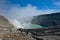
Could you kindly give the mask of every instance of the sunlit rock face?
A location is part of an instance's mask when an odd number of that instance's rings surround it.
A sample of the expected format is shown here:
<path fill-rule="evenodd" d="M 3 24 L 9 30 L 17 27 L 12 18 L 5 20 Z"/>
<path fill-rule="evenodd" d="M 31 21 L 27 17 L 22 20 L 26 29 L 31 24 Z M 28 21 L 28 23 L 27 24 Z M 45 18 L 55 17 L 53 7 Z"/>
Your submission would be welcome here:
<path fill-rule="evenodd" d="M 8 19 L 3 16 L 0 16 L 0 32 L 12 32 L 12 29 L 15 27 L 13 25 L 9 23 Z"/>
<path fill-rule="evenodd" d="M 11 25 L 8 20 L 9 19 L 4 18 L 6 17 L 0 16 L 0 26 L 3 27 L 10 27 Z"/>
<path fill-rule="evenodd" d="M 43 15 L 34 16 L 31 22 L 33 24 L 35 24 L 45 27 L 53 26 L 60 25 L 60 12 L 58 13 L 54 13 Z"/>

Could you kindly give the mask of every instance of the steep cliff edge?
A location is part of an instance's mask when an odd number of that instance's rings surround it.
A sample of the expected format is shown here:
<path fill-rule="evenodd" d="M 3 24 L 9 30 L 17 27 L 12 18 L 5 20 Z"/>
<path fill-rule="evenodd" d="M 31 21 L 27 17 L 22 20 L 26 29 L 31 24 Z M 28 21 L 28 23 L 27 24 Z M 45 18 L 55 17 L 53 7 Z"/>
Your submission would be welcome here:
<path fill-rule="evenodd" d="M 45 27 L 53 26 L 60 25 L 60 12 L 56 13 L 54 13 L 42 15 L 34 16 L 31 22 L 33 24 L 35 24 Z"/>

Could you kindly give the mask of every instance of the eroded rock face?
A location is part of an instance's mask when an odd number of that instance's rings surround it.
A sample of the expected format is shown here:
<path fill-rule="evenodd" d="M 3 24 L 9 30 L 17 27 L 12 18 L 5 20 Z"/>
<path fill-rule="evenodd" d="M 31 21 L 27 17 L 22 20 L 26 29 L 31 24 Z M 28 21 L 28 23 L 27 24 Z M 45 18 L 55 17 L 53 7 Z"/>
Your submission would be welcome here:
<path fill-rule="evenodd" d="M 4 16 L 0 16 L 0 21 L 3 21 L 8 22 L 8 18 L 7 20 Z"/>
<path fill-rule="evenodd" d="M 11 25 L 8 20 L 9 19 L 4 18 L 6 17 L 0 16 L 0 26 L 3 27 L 9 27 Z"/>
<path fill-rule="evenodd" d="M 12 32 L 14 30 L 11 30 L 15 28 L 14 27 L 11 23 L 9 23 L 8 19 L 3 16 L 0 16 L 0 30 L 1 34 L 3 32 Z"/>
<path fill-rule="evenodd" d="M 25 33 L 23 33 L 16 31 L 16 30 L 12 24 L 10 23 L 8 19 L 3 16 L 0 16 L 0 40 L 35 40 L 34 37 L 33 39 L 31 35 L 25 35 Z M 15 32 L 14 33 L 14 31 L 15 31 Z"/>
<path fill-rule="evenodd" d="M 60 25 L 60 12 L 56 13 L 54 13 L 43 15 L 34 16 L 34 17 L 31 22 L 31 23 L 40 25 L 44 27 L 52 26 L 59 25 Z"/>

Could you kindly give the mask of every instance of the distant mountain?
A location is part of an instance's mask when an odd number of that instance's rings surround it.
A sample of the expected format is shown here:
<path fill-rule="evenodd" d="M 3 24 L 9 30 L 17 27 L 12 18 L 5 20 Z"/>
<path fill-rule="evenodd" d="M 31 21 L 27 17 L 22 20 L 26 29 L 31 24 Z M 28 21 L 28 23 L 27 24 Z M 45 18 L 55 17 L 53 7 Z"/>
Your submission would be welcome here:
<path fill-rule="evenodd" d="M 33 24 L 35 24 L 45 27 L 53 26 L 60 25 L 60 12 L 56 13 L 54 13 L 43 15 L 34 16 L 31 22 Z"/>

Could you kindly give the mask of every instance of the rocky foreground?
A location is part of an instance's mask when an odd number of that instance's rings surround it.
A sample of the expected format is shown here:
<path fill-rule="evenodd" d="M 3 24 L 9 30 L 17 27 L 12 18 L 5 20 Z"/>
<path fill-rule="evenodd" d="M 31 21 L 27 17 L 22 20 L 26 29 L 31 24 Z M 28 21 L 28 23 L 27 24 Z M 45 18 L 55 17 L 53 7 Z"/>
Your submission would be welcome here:
<path fill-rule="evenodd" d="M 27 35 L 23 32 L 17 31 L 17 30 L 9 21 L 9 20 L 2 16 L 0 16 L 0 40 L 34 40 L 36 39 L 32 38 L 31 34 Z"/>
<path fill-rule="evenodd" d="M 59 29 L 60 26 L 58 26 L 58 28 L 56 28 L 52 29 L 54 28 L 48 29 L 38 29 L 31 30 L 29 29 L 30 30 L 26 29 L 28 30 L 24 29 L 20 30 L 22 29 L 17 30 L 16 27 L 15 29 L 13 25 L 9 23 L 9 22 L 5 17 L 1 16 L 0 17 L 0 40 L 60 40 L 60 29 Z M 56 30 L 55 31 L 55 29 L 56 29 Z M 36 31 L 37 31 L 37 32 L 36 33 Z"/>

